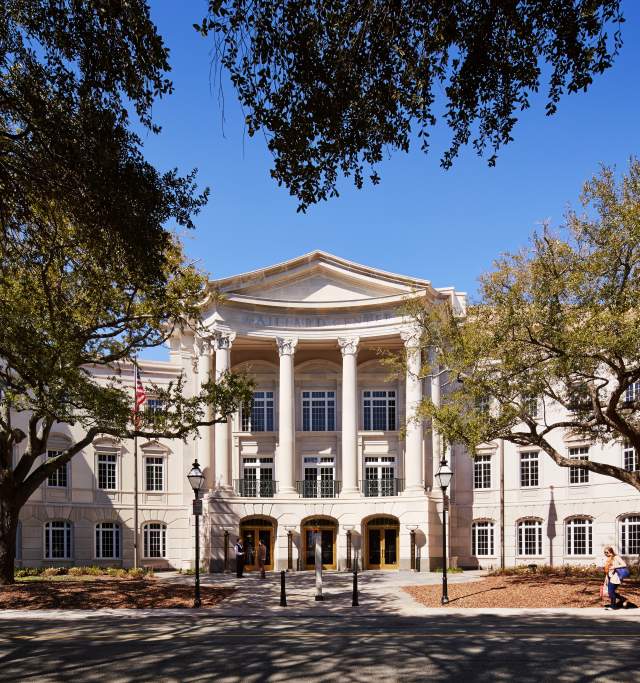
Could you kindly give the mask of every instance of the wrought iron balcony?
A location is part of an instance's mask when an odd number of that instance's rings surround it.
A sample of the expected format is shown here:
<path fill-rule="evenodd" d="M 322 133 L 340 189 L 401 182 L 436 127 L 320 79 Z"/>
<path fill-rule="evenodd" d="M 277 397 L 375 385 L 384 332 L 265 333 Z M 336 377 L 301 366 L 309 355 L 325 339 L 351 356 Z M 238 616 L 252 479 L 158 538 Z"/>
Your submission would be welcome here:
<path fill-rule="evenodd" d="M 257 498 L 273 498 L 277 489 L 277 482 L 273 480 L 262 480 L 260 481 L 248 479 L 241 479 L 237 480 L 234 480 L 234 490 L 239 496 Z"/>
<path fill-rule="evenodd" d="M 334 498 L 340 493 L 341 487 L 341 482 L 334 480 L 311 480 L 307 481 L 297 481 L 296 486 L 298 494 L 304 498 Z"/>
<path fill-rule="evenodd" d="M 360 481 L 361 489 L 365 497 L 377 497 L 396 496 L 403 490 L 404 480 L 396 478 L 390 479 L 368 479 Z"/>

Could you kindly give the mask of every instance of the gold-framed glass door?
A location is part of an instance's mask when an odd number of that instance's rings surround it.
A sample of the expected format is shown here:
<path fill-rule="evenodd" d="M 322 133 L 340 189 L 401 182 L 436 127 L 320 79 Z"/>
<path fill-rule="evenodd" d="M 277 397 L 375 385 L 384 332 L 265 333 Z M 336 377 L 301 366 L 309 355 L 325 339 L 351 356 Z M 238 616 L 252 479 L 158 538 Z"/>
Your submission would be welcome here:
<path fill-rule="evenodd" d="M 304 564 L 305 569 L 315 569 L 315 534 L 316 530 L 320 533 L 322 564 L 323 569 L 336 569 L 336 547 L 337 525 L 330 520 L 324 519 L 315 519 L 304 523 L 302 527 L 302 536 L 304 544 L 303 552 Z"/>
<path fill-rule="evenodd" d="M 240 526 L 240 532 L 245 548 L 245 570 L 250 571 L 258 570 L 258 557 L 257 552 L 258 544 L 261 539 L 265 545 L 267 550 L 266 555 L 265 570 L 273 570 L 273 549 L 275 536 L 273 523 L 268 520 L 258 519 L 251 520 L 243 521 Z"/>
<path fill-rule="evenodd" d="M 399 523 L 391 518 L 379 518 L 371 520 L 367 525 L 366 537 L 366 567 L 369 569 L 397 569 L 399 565 L 398 559 L 399 555 Z"/>

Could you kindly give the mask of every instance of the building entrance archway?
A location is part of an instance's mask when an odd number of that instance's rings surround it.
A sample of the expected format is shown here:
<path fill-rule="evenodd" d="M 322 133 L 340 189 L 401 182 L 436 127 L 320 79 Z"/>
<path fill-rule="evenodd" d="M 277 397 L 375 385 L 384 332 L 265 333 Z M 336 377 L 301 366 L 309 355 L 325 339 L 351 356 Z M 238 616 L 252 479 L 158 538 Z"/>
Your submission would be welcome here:
<path fill-rule="evenodd" d="M 303 552 L 302 556 L 304 569 L 315 569 L 315 532 L 318 531 L 321 537 L 322 569 L 336 569 L 336 542 L 338 522 L 330 517 L 320 517 L 318 518 L 309 518 L 303 521 L 301 525 L 302 538 L 303 542 Z"/>
<path fill-rule="evenodd" d="M 364 525 L 365 531 L 364 536 L 365 542 L 364 557 L 366 569 L 398 569 L 399 565 L 399 521 L 393 517 L 380 516 L 369 519 Z"/>
<path fill-rule="evenodd" d="M 243 541 L 245 548 L 245 570 L 250 571 L 258 570 L 258 562 L 257 549 L 260 539 L 265 545 L 267 550 L 266 555 L 265 570 L 272 570 L 274 566 L 273 554 L 276 531 L 276 524 L 273 519 L 264 517 L 249 517 L 240 521 L 240 535 Z"/>

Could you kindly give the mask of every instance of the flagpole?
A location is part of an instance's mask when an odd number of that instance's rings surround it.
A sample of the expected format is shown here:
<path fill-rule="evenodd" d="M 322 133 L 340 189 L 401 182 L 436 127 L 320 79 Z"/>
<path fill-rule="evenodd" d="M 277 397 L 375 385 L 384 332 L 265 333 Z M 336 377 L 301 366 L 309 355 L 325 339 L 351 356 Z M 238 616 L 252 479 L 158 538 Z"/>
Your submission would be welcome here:
<path fill-rule="evenodd" d="M 133 548 L 134 552 L 134 568 L 138 568 L 139 564 L 138 541 L 139 537 L 138 520 L 138 459 L 137 436 L 134 436 L 134 544 Z M 137 429 L 138 417 L 137 396 L 138 377 L 137 364 L 134 357 L 134 404 L 135 408 L 134 419 L 134 429 Z"/>

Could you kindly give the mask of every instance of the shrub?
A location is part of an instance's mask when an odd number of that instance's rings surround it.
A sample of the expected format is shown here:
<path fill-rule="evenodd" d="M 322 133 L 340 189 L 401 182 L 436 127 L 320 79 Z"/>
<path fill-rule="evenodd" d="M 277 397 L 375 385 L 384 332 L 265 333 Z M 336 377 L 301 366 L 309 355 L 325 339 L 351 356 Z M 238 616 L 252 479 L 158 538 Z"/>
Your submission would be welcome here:
<path fill-rule="evenodd" d="M 143 568 L 137 567 L 139 568 L 131 568 L 126 572 L 128 578 L 135 579 L 139 579 L 144 578 L 148 571 Z"/>
<path fill-rule="evenodd" d="M 520 565 L 493 570 L 489 572 L 489 576 L 508 576 L 537 575 L 545 577 L 556 577 L 567 578 L 571 577 L 580 578 L 602 578 L 602 569 L 594 565 L 573 565 L 569 564 L 557 566 L 543 565 L 531 565 Z"/>
<path fill-rule="evenodd" d="M 97 576 L 104 575 L 106 572 L 105 568 L 96 566 L 81 567 L 85 575 Z"/>
<path fill-rule="evenodd" d="M 46 567 L 42 572 L 42 576 L 47 577 L 65 575 L 68 573 L 68 569 L 65 567 Z"/>
<path fill-rule="evenodd" d="M 40 576 L 43 572 L 43 568 L 39 567 L 28 567 L 26 568 L 22 568 L 16 569 L 14 574 L 16 578 L 20 578 L 36 576 Z"/>
<path fill-rule="evenodd" d="M 73 576 L 81 576 L 85 574 L 86 572 L 86 568 L 84 567 L 79 567 L 73 566 L 75 567 L 70 567 L 68 570 L 68 575 Z"/>

